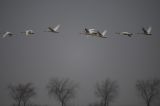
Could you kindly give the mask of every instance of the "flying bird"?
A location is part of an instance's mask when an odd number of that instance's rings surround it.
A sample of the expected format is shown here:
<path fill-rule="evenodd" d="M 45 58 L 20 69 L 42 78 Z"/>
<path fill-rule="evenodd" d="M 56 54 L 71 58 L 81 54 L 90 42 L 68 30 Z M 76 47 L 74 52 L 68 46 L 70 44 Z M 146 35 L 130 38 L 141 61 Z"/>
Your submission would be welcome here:
<path fill-rule="evenodd" d="M 95 36 L 103 38 L 108 38 L 105 36 L 107 32 L 105 29 L 101 34 L 101 32 L 96 30 L 97 29 L 89 29 L 85 28 L 84 31 L 85 29 L 85 33 L 82 34 L 88 35 Z"/>
<path fill-rule="evenodd" d="M 5 32 L 2 36 L 2 38 L 4 38 L 8 36 L 10 37 L 14 36 L 14 34 L 10 32 Z"/>
<path fill-rule="evenodd" d="M 89 29 L 85 28 L 86 35 L 87 34 L 96 34 L 96 33 L 95 29 Z"/>
<path fill-rule="evenodd" d="M 148 29 L 145 29 L 143 26 L 142 31 L 144 32 L 140 33 L 135 33 L 138 34 L 149 35 L 153 35 L 151 33 L 152 27 L 148 27 Z"/>
<path fill-rule="evenodd" d="M 80 33 L 83 34 L 87 35 L 96 36 L 97 35 L 97 31 L 94 29 L 89 29 L 85 28 L 84 30 L 86 31 L 84 33 Z"/>
<path fill-rule="evenodd" d="M 115 34 L 123 35 L 127 35 L 128 37 L 132 37 L 133 33 L 125 32 L 119 32 L 121 33 L 117 33 Z"/>
<path fill-rule="evenodd" d="M 103 38 L 107 38 L 107 36 L 105 36 L 107 32 L 107 30 L 104 30 L 102 33 L 98 31 L 97 32 L 97 36 Z"/>
<path fill-rule="evenodd" d="M 60 33 L 58 31 L 60 27 L 60 24 L 55 27 L 48 27 L 48 31 L 47 32 Z"/>
<path fill-rule="evenodd" d="M 144 27 L 142 28 L 143 34 L 148 35 L 153 35 L 151 33 L 152 27 L 148 27 L 148 29 L 145 29 Z"/>
<path fill-rule="evenodd" d="M 36 33 L 32 30 L 27 30 L 24 32 L 21 33 L 25 33 L 26 36 L 30 36 Z"/>

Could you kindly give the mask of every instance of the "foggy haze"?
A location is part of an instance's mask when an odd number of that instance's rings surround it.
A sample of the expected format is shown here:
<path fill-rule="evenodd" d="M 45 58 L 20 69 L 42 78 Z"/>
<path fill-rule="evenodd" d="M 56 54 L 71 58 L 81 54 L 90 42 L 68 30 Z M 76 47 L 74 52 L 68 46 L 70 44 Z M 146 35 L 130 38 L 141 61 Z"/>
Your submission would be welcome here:
<path fill-rule="evenodd" d="M 97 82 L 109 78 L 117 81 L 120 86 L 119 96 L 111 106 L 145 106 L 144 102 L 137 95 L 135 88 L 135 84 L 137 80 L 141 79 L 156 78 L 160 78 L 160 29 L 160 16 L 159 12 L 160 8 L 160 1 L 156 0 L 0 0 L 0 32 L 9 31 L 14 33 L 18 36 L 1 39 L 0 40 L 0 106 L 10 106 L 13 102 L 6 89 L 8 84 L 16 84 L 20 83 L 33 82 L 36 88 L 37 94 L 31 101 L 38 104 L 47 104 L 51 106 L 57 105 L 57 101 L 48 97 L 46 86 L 49 80 L 54 77 L 69 78 L 80 84 L 75 98 L 71 102 L 76 106 L 86 106 L 90 103 L 97 102 L 99 101 L 94 94 L 94 87 Z M 85 27 L 88 28 L 95 28 L 101 31 L 108 30 L 107 34 L 108 38 L 104 39 L 95 37 L 87 37 L 81 34 Z M 114 34 L 117 32 L 126 31 L 135 33 L 140 32 L 142 27 L 147 27 L 151 25 L 153 29 L 152 31 L 153 35 L 149 36 L 141 35 L 134 35 L 131 37 Z M 47 26 L 61 24 L 58 34 L 44 32 L 49 27 Z M 24 37 L 26 35 L 19 33 L 28 29 L 33 29 L 36 34 L 32 37 Z"/>

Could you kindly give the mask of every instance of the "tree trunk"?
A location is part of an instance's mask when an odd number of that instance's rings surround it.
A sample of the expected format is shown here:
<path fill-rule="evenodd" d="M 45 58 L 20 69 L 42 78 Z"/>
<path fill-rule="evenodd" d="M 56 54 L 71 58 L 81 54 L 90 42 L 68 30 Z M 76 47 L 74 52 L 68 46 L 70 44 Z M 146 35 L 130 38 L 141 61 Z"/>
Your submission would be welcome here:
<path fill-rule="evenodd" d="M 20 106 L 21 100 L 18 101 L 18 106 Z"/>
<path fill-rule="evenodd" d="M 105 99 L 104 104 L 104 106 L 107 106 L 107 103 Z"/>
<path fill-rule="evenodd" d="M 106 105 L 109 106 L 109 103 L 108 100 Z"/>
<path fill-rule="evenodd" d="M 61 102 L 62 106 L 65 106 L 64 102 Z"/>
<path fill-rule="evenodd" d="M 24 106 L 26 106 L 26 102 L 24 102 Z"/>
<path fill-rule="evenodd" d="M 103 105 L 105 106 L 109 106 L 109 102 L 106 100 L 105 100 Z"/>
<path fill-rule="evenodd" d="M 109 106 L 109 102 L 107 98 L 105 98 L 103 106 L 104 105 L 105 106 Z"/>
<path fill-rule="evenodd" d="M 147 102 L 147 106 L 150 106 L 150 102 Z"/>

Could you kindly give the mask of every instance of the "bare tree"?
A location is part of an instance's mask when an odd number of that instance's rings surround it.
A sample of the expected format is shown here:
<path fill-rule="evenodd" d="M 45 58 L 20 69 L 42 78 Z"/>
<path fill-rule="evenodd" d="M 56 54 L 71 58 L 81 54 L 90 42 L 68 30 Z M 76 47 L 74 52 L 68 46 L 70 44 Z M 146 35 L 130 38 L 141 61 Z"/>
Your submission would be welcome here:
<path fill-rule="evenodd" d="M 50 96 L 54 96 L 61 104 L 63 106 L 65 106 L 68 102 L 69 100 L 75 97 L 75 93 L 76 89 L 78 86 L 78 85 L 74 83 L 74 82 L 69 79 L 62 79 L 54 78 L 50 80 L 47 86 L 48 92 L 48 93 Z"/>
<path fill-rule="evenodd" d="M 160 94 L 160 80 L 156 79 L 152 79 L 148 80 L 138 80 L 136 83 L 136 88 L 138 92 L 142 98 L 145 102 L 147 106 L 150 106 L 153 101 L 157 99 L 158 99 L 158 98 Z"/>
<path fill-rule="evenodd" d="M 10 95 L 15 101 L 16 102 L 18 106 L 22 106 L 21 105 L 22 102 L 24 106 L 26 106 L 26 104 L 29 100 L 29 99 L 35 95 L 36 95 L 35 88 L 34 88 L 32 83 L 26 83 L 28 84 L 23 84 L 13 85 L 9 85 L 8 87 Z"/>
<path fill-rule="evenodd" d="M 109 106 L 110 103 L 114 101 L 118 94 L 118 89 L 119 87 L 116 81 L 113 81 L 109 79 L 107 79 L 101 82 L 102 83 L 97 83 L 96 85 L 95 92 L 96 96 L 100 98 L 101 99 L 101 103 L 99 103 L 103 106 Z"/>

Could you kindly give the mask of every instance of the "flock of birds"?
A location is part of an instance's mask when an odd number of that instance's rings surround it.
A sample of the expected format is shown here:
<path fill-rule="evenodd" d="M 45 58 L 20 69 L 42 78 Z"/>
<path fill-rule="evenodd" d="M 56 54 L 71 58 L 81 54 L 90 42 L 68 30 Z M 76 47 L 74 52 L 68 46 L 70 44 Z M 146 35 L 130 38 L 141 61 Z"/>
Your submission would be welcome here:
<path fill-rule="evenodd" d="M 60 27 L 60 25 L 55 26 L 57 27 L 48 27 L 48 30 L 44 32 L 48 32 L 59 33 L 58 31 Z M 32 30 L 30 29 L 28 30 L 27 30 L 23 32 L 20 33 L 26 34 L 24 35 L 26 36 L 31 36 L 35 34 L 36 33 Z M 11 32 L 7 32 L 9 31 L 5 32 L 4 33 L 1 37 L 2 38 L 10 37 L 15 36 L 15 34 Z M 2 34 L 1 32 L 0 34 Z"/>
<path fill-rule="evenodd" d="M 105 36 L 107 32 L 107 30 L 105 30 L 102 32 L 99 31 L 95 29 L 89 29 L 85 28 L 85 33 L 83 34 L 88 35 L 95 36 L 103 38 L 107 38 L 107 36 Z M 153 35 L 151 33 L 152 27 L 148 27 L 148 29 L 147 29 L 143 27 L 142 30 L 144 32 L 140 33 L 136 33 L 124 32 L 119 32 L 115 34 L 123 35 L 127 35 L 128 37 L 132 37 L 132 35 L 137 34 L 149 35 Z"/>
<path fill-rule="evenodd" d="M 94 29 L 84 28 L 84 33 L 81 33 L 79 34 L 83 34 L 87 36 L 94 36 L 103 38 L 107 38 L 107 36 L 104 36 L 107 34 L 107 30 L 105 30 L 102 32 L 101 32 L 98 30 Z M 144 32 L 140 33 L 135 33 L 125 32 L 121 32 L 115 33 L 121 35 L 125 35 L 129 37 L 132 37 L 132 35 L 136 34 L 151 35 L 152 35 L 151 33 L 152 27 L 148 27 L 148 29 L 147 29 L 143 27 L 142 30 Z M 60 33 L 58 32 L 60 31 L 58 31 L 60 27 L 60 24 L 54 27 L 49 26 L 47 31 L 44 32 Z M 17 35 L 11 32 L 6 31 L 8 32 L 0 33 L 1 35 L 2 33 L 1 37 L 2 38 L 11 37 Z M 30 29 L 25 31 L 20 33 L 26 34 L 24 35 L 26 36 L 31 36 L 35 34 L 36 33 L 32 30 Z"/>

